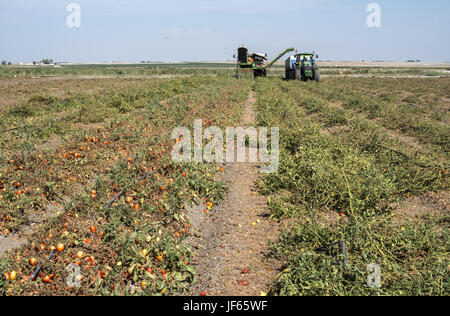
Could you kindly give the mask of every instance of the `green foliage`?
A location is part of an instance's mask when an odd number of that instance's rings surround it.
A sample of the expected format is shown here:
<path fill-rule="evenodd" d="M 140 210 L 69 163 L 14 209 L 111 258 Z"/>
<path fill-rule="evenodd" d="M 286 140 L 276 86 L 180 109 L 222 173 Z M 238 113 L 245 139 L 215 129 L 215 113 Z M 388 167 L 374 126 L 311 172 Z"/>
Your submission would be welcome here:
<path fill-rule="evenodd" d="M 423 224 L 407 224 L 401 227 L 393 223 L 386 217 L 381 217 L 374 219 L 360 219 L 348 225 L 341 225 L 338 230 L 315 224 L 311 221 L 301 225 L 297 224 L 293 229 L 285 232 L 273 252 L 280 256 L 287 257 L 289 267 L 280 274 L 276 281 L 275 286 L 280 295 L 377 295 L 378 290 L 381 295 L 410 295 L 414 296 L 433 295 L 445 295 L 449 293 L 450 287 L 448 265 L 449 230 L 434 231 L 433 227 L 437 224 L 431 221 Z M 346 267 L 343 262 L 342 255 L 335 257 L 317 251 L 318 247 L 332 243 L 337 240 L 344 240 L 348 255 Z M 371 263 L 380 265 L 382 285 L 380 289 L 370 288 L 367 284 L 368 275 L 367 268 Z"/>
<path fill-rule="evenodd" d="M 395 107 L 390 102 L 396 102 L 394 97 L 385 95 L 379 99 L 366 97 L 355 92 L 343 93 L 335 81 L 318 84 L 261 80 L 256 85 L 259 124 L 263 126 L 280 126 L 280 165 L 277 173 L 266 175 L 259 184 L 261 193 L 269 196 L 268 203 L 272 218 L 290 217 L 298 220 L 293 227 L 284 231 L 278 244 L 273 245 L 273 254 L 287 262 L 287 268 L 276 278 L 271 291 L 281 295 L 377 295 L 377 290 L 367 287 L 367 266 L 374 263 L 381 265 L 382 285 L 378 292 L 383 295 L 444 295 L 449 293 L 448 247 L 449 243 L 448 218 L 432 218 L 425 222 L 413 223 L 401 223 L 395 216 L 394 206 L 404 200 L 406 196 L 413 196 L 432 191 L 445 191 L 449 189 L 448 177 L 444 169 L 447 159 L 439 134 L 435 133 L 436 125 L 426 124 L 431 119 L 415 117 L 424 127 L 423 131 L 414 131 L 424 139 L 430 139 L 430 147 L 425 147 L 422 152 L 414 152 L 403 142 L 390 136 L 380 124 L 386 125 L 397 116 L 404 115 L 403 122 L 409 123 L 415 114 L 407 114 L 401 106 Z M 344 269 L 342 254 L 336 258 L 327 253 L 317 252 L 318 248 L 338 241 L 344 241 L 347 249 L 347 265 Z M 383 114 L 383 121 L 372 120 Z M 389 102 L 389 112 L 384 107 L 385 102 Z M 366 117 L 360 114 L 367 112 L 374 114 Z M 329 214 L 328 218 L 323 216 L 323 211 Z"/>

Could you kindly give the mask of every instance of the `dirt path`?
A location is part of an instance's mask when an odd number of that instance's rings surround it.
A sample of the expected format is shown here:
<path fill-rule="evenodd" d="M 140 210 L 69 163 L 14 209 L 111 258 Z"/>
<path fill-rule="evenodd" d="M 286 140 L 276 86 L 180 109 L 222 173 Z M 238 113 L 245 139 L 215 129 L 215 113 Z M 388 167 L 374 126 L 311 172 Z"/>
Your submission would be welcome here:
<path fill-rule="evenodd" d="M 194 229 L 198 230 L 200 237 L 193 237 L 188 241 L 195 247 L 193 263 L 197 266 L 197 281 L 192 288 L 189 295 L 199 295 L 202 291 L 206 291 L 207 295 L 217 295 L 224 296 L 235 295 L 239 296 L 258 295 L 267 291 L 270 283 L 281 267 L 281 263 L 272 258 L 266 257 L 269 240 L 277 240 L 281 224 L 268 219 L 267 199 L 258 194 L 254 185 L 255 181 L 259 178 L 259 164 L 249 163 L 234 163 L 225 165 L 225 180 L 230 184 L 230 190 L 223 202 L 207 214 L 203 211 L 204 207 L 200 205 L 189 210 L 189 215 L 193 223 Z M 256 116 L 253 106 L 255 102 L 254 92 L 250 92 L 241 124 L 247 126 L 254 123 Z"/>
<path fill-rule="evenodd" d="M 14 234 L 10 234 L 6 236 L 0 236 L 0 260 L 6 252 L 19 248 L 25 245 L 29 242 L 29 238 L 38 230 L 40 226 L 48 220 L 56 216 L 58 212 L 62 212 L 63 208 L 62 204 L 58 204 L 56 207 L 53 203 L 49 203 L 45 212 L 41 213 L 33 213 L 29 215 L 27 219 L 27 223 L 20 227 L 18 232 Z M 62 200 L 66 203 L 69 200 Z"/>
<path fill-rule="evenodd" d="M 52 80 L 61 79 L 118 79 L 161 79 L 182 78 L 186 78 L 192 76 L 188 74 L 163 74 L 159 75 L 155 74 L 156 75 L 80 75 L 58 76 L 47 75 L 41 76 L 35 76 L 30 78 L 35 79 L 54 79 Z"/>
<path fill-rule="evenodd" d="M 437 78 L 441 78 L 448 77 L 448 75 L 444 73 L 440 74 L 432 75 L 394 75 L 372 74 L 341 74 L 343 75 L 337 74 L 321 74 L 321 78 L 337 78 L 335 77 L 344 78 L 344 77 L 351 78 L 370 78 L 377 77 L 375 78 L 396 79 L 422 79 Z"/>

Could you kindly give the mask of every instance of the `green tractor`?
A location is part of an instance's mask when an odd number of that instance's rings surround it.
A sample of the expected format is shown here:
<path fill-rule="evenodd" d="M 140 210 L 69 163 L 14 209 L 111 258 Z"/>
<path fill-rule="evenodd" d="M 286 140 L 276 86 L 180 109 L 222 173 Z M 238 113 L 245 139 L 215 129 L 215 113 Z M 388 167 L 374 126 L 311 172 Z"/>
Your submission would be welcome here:
<path fill-rule="evenodd" d="M 294 48 L 287 49 L 276 57 L 275 59 L 268 64 L 266 64 L 267 60 L 267 54 L 255 53 L 249 54 L 247 47 L 241 46 L 238 50 L 236 72 L 236 78 L 240 79 L 239 78 L 242 72 L 247 72 L 251 71 L 254 77 L 266 77 L 267 73 L 274 64 L 282 57 L 287 53 L 294 51 Z M 236 55 L 233 56 L 236 58 Z"/>
<path fill-rule="evenodd" d="M 320 72 L 319 67 L 315 59 L 319 57 L 313 53 L 300 53 L 287 58 L 285 62 L 285 80 L 299 80 L 304 81 L 313 80 L 320 83 Z"/>

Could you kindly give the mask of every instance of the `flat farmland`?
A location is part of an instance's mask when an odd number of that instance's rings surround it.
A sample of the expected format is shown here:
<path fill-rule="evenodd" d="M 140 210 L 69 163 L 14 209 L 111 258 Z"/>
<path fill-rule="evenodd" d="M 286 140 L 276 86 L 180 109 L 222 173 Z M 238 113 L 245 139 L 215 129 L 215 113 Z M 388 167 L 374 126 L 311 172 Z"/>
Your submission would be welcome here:
<path fill-rule="evenodd" d="M 264 81 L 257 85 L 259 125 L 280 125 L 281 159 L 279 172 L 263 178 L 260 184 L 261 193 L 267 195 L 272 217 L 295 219 L 292 227 L 283 231 L 280 241 L 272 246 L 272 254 L 287 262 L 287 268 L 280 273 L 272 288 L 275 294 L 289 295 L 446 295 L 449 290 L 449 193 L 448 171 L 449 153 L 448 97 L 449 79 L 426 80 L 422 79 L 381 79 L 329 78 L 319 85 Z M 380 266 L 383 284 L 379 289 L 366 286 L 368 267 L 374 264 Z"/>
<path fill-rule="evenodd" d="M 284 81 L 279 65 L 268 78 L 233 79 L 234 64 L 149 65 L 34 67 L 1 67 L 0 72 L 0 236 L 0 295 L 175 295 L 207 293 L 245 295 L 448 295 L 450 291 L 449 187 L 450 79 L 443 68 L 325 67 L 322 83 Z M 256 176 L 252 168 L 219 163 L 174 163 L 171 159 L 172 146 L 182 139 L 172 139 L 172 130 L 180 125 L 192 129 L 195 119 L 202 119 L 204 127 L 215 126 L 221 128 L 241 126 L 280 127 L 280 165 L 277 173 Z M 203 273 L 215 273 L 218 268 L 203 255 L 221 263 L 235 265 L 233 269 L 224 268 L 211 278 Z M 382 283 L 372 287 L 368 276 L 379 267 Z M 266 273 L 249 267 L 266 267 L 267 262 L 273 263 Z M 200 210 L 203 219 L 193 218 L 192 207 Z M 213 233 L 222 223 L 228 221 L 218 236 Z"/>

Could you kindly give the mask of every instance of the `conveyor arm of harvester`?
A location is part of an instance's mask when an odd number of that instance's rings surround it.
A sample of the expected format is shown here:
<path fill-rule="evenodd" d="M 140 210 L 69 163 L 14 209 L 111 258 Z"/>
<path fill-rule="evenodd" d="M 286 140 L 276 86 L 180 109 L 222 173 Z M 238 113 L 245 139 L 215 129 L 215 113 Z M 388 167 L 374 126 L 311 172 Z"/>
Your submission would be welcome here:
<path fill-rule="evenodd" d="M 281 58 L 286 54 L 295 50 L 294 48 L 289 48 L 287 49 L 277 56 L 274 60 L 269 63 L 266 69 L 267 71 Z"/>

